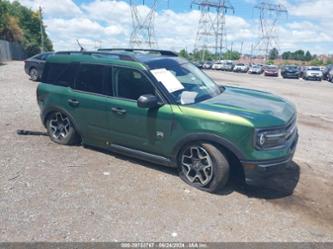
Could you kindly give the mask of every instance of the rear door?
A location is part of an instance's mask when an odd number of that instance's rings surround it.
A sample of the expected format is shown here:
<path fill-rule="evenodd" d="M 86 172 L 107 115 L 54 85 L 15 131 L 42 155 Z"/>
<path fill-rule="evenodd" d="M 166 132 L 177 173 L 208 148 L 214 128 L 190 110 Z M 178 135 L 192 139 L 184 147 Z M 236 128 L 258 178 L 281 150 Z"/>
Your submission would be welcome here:
<path fill-rule="evenodd" d="M 105 80 L 108 74 L 107 67 L 103 65 L 93 64 L 80 64 L 76 78 L 73 92 L 70 98 L 67 100 L 69 105 L 73 108 L 75 108 L 74 115 L 85 143 L 88 144 L 105 147 L 106 142 L 106 138 L 109 132 L 109 124 L 107 120 L 106 105 L 106 97 Z"/>

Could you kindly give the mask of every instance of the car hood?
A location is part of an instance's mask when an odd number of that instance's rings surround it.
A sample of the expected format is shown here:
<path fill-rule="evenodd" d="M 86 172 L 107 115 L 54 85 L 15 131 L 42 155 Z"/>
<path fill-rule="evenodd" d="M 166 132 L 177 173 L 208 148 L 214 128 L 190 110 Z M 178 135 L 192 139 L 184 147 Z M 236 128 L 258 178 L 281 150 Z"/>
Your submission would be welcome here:
<path fill-rule="evenodd" d="M 194 107 L 211 111 L 231 114 L 243 117 L 250 121 L 255 127 L 267 127 L 283 125 L 292 119 L 296 112 L 294 105 L 282 98 L 271 93 L 235 87 L 226 87 L 223 93 L 215 97 L 193 105 Z"/>
<path fill-rule="evenodd" d="M 309 74 L 322 74 L 322 72 L 317 70 L 307 70 L 306 73 Z"/>

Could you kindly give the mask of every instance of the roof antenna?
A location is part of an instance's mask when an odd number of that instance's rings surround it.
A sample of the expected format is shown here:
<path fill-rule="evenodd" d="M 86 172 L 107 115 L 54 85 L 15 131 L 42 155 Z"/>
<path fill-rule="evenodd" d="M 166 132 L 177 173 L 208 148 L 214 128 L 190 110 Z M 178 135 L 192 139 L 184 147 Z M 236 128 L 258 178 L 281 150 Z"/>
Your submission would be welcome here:
<path fill-rule="evenodd" d="M 83 51 L 85 51 L 84 47 L 81 45 L 78 39 L 76 39 L 77 43 L 80 48 L 81 53 Z"/>

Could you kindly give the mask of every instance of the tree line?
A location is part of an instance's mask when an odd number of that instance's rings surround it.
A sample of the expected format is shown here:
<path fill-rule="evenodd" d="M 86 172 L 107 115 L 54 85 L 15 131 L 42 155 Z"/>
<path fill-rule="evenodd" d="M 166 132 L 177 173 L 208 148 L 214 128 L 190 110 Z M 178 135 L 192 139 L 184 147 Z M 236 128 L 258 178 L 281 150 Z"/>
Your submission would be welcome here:
<path fill-rule="evenodd" d="M 2 39 L 11 42 L 17 42 L 21 44 L 27 55 L 27 56 L 31 56 L 40 52 L 41 52 L 41 31 L 43 32 L 44 38 L 44 50 L 49 51 L 53 50 L 53 46 L 51 41 L 48 37 L 45 31 L 45 27 L 43 23 L 42 17 L 38 11 L 34 11 L 28 8 L 21 5 L 18 1 L 10 2 L 7 0 L 0 0 L 0 39 Z"/>

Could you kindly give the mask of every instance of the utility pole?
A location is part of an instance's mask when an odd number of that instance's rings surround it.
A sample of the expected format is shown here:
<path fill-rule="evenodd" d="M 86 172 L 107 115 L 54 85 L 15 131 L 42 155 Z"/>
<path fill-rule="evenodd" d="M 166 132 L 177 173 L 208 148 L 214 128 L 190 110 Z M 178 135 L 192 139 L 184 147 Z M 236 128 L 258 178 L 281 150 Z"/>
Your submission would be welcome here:
<path fill-rule="evenodd" d="M 130 47 L 135 48 L 153 48 L 157 47 L 157 40 L 156 42 L 154 23 L 156 10 L 157 8 L 158 0 L 152 0 L 152 4 L 148 6 L 150 9 L 148 13 L 144 15 L 140 12 L 138 6 L 140 5 L 137 3 L 141 1 L 136 0 L 130 0 L 130 5 L 132 21 L 132 30 L 130 38 Z M 145 0 L 142 0 L 142 6 L 145 5 Z"/>
<path fill-rule="evenodd" d="M 43 7 L 39 6 L 39 10 L 38 13 L 39 11 L 40 25 L 41 41 L 41 52 L 44 52 L 45 50 L 45 40 L 44 35 L 43 20 L 42 8 Z"/>
<path fill-rule="evenodd" d="M 242 54 L 244 41 L 241 42 L 240 51 L 240 55 L 242 58 Z"/>
<path fill-rule="evenodd" d="M 226 50 L 225 39 L 225 14 L 230 10 L 234 11 L 233 7 L 228 0 L 192 0 L 191 7 L 197 6 L 201 12 L 201 16 L 199 22 L 195 43 L 195 49 L 203 51 L 202 52 L 203 61 L 207 50 L 214 50 L 215 54 L 221 56 L 224 48 Z"/>
<path fill-rule="evenodd" d="M 265 56 L 265 61 L 268 59 L 269 51 L 275 47 L 279 50 L 278 31 L 277 24 L 282 14 L 288 15 L 288 11 L 287 11 L 286 7 L 280 4 L 271 4 L 266 1 L 262 1 L 253 8 L 259 11 L 259 38 L 255 48 L 257 51 Z"/>

